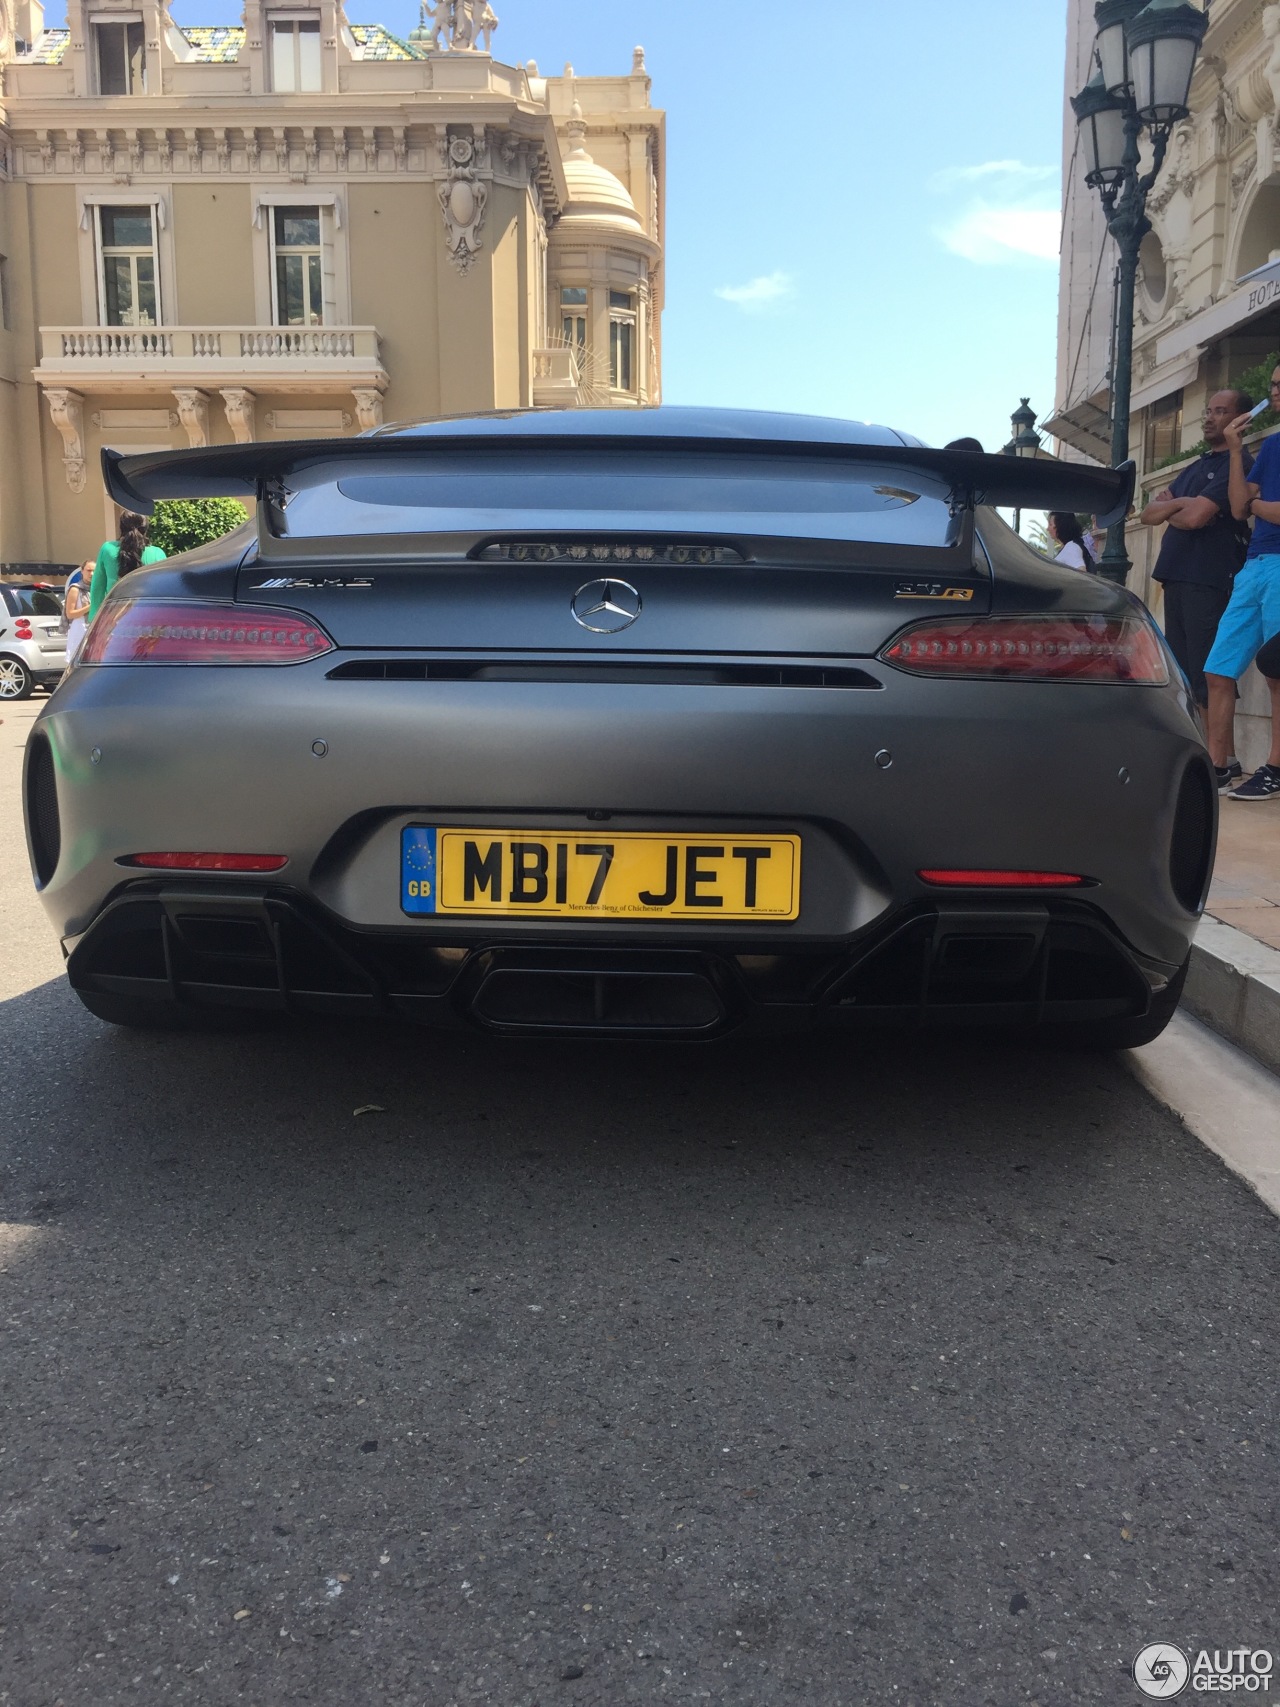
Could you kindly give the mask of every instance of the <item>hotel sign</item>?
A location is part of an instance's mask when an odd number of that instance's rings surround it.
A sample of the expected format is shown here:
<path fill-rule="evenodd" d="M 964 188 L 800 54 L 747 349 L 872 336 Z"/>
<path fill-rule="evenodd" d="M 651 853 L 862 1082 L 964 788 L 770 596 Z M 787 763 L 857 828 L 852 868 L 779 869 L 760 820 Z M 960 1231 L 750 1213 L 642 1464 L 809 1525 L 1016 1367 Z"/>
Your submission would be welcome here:
<path fill-rule="evenodd" d="M 1226 297 L 1202 310 L 1156 342 L 1156 363 L 1162 364 L 1201 347 L 1280 302 L 1280 262 L 1273 262 Z"/>

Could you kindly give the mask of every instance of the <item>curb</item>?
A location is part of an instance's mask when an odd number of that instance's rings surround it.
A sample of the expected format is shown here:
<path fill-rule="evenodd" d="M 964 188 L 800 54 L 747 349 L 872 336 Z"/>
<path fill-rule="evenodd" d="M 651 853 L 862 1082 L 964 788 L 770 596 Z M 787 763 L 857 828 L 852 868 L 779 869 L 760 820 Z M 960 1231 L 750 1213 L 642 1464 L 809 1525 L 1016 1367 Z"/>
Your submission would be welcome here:
<path fill-rule="evenodd" d="M 1200 920 L 1181 1006 L 1273 1072 L 1280 1075 L 1280 952 L 1207 915 Z"/>

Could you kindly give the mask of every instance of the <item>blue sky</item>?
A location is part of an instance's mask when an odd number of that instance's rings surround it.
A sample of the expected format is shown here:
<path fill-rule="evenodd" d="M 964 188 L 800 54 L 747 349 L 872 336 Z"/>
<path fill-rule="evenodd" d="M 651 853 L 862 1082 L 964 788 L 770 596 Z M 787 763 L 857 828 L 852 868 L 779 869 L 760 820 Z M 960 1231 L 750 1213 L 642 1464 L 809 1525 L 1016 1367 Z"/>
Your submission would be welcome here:
<path fill-rule="evenodd" d="M 665 401 L 790 409 L 884 421 L 937 443 L 966 432 L 999 449 L 1021 394 L 1044 416 L 1053 402 L 1065 0 L 913 0 L 826 0 L 791 6 L 744 0 L 497 0 L 496 56 L 555 72 L 570 60 L 580 75 L 625 72 L 635 44 L 645 45 L 655 102 L 668 112 L 667 292 L 664 325 Z M 380 22 L 403 35 L 417 22 L 417 0 L 346 0 L 351 22 Z M 177 22 L 239 22 L 239 0 L 173 0 Z"/>

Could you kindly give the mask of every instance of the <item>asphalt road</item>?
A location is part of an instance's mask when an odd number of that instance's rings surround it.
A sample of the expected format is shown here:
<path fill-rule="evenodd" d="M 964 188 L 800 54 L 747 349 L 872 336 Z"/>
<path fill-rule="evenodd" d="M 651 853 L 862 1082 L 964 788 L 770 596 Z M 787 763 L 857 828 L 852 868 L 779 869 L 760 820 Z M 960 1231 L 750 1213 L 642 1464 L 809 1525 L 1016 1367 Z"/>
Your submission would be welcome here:
<path fill-rule="evenodd" d="M 311 1027 L 242 1039 L 131 1036 L 86 1016 L 60 980 L 14 835 L 16 757 L 30 714 L 7 707 L 0 735 L 0 904 L 8 998 L 0 1006 L 0 1695 L 4 1707 L 114 1707 L 115 1703 L 448 1704 L 803 1703 L 807 1706 L 1139 1702 L 1127 1668 L 1145 1642 L 1280 1649 L 1276 1442 L 1280 1227 L 1268 1211 L 1139 1088 L 1121 1061 L 947 1047 L 525 1047 L 388 1030 Z"/>

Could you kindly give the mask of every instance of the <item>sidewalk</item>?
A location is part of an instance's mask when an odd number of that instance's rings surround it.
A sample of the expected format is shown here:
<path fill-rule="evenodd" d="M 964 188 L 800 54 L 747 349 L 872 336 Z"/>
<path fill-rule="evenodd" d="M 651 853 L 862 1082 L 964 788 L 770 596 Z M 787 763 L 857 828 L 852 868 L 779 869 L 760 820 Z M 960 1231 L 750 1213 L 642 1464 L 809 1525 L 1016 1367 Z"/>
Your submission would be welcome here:
<path fill-rule="evenodd" d="M 1236 803 L 1220 799 L 1220 826 L 1217 859 L 1206 912 L 1213 917 L 1280 951 L 1280 801 Z"/>
<path fill-rule="evenodd" d="M 1198 931 L 1183 1006 L 1274 1072 L 1280 1072 L 1280 802 L 1238 803 L 1222 799 L 1217 859 L 1204 919 Z"/>

